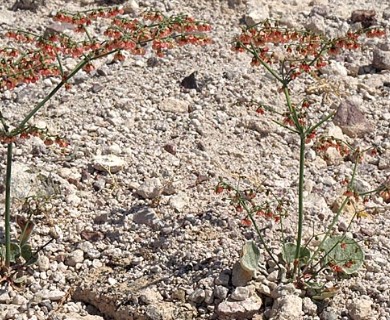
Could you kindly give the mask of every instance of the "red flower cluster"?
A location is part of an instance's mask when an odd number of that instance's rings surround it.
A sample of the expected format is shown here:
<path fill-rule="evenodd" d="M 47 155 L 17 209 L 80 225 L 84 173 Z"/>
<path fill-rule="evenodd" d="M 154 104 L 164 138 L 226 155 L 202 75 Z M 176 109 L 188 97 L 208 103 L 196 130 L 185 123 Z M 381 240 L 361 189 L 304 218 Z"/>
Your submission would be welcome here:
<path fill-rule="evenodd" d="M 63 148 L 67 147 L 69 144 L 65 139 L 58 136 L 54 136 L 49 134 L 46 129 L 42 129 L 34 127 L 27 128 L 18 135 L 8 136 L 3 132 L 0 133 L 0 143 L 7 144 L 17 142 L 19 139 L 22 140 L 28 139 L 32 137 L 39 137 L 43 141 L 45 145 L 51 145 L 56 144 Z"/>
<path fill-rule="evenodd" d="M 152 42 L 152 48 L 158 56 L 163 56 L 165 50 L 172 48 L 175 44 L 179 45 L 190 44 L 202 45 L 210 43 L 210 39 L 203 33 L 211 30 L 210 25 L 202 21 L 198 21 L 185 15 L 169 17 L 165 16 L 159 12 L 146 12 L 140 20 L 134 19 L 129 19 L 122 17 L 123 9 L 117 8 L 108 8 L 104 9 L 91 10 L 81 13 L 58 12 L 54 20 L 74 25 L 73 31 L 85 33 L 85 39 L 77 40 L 63 33 L 55 33 L 41 36 L 22 31 L 15 31 L 7 32 L 5 36 L 19 43 L 18 48 L 6 48 L 0 49 L 0 90 L 11 89 L 22 83 L 36 83 L 40 78 L 54 76 L 61 76 L 64 83 L 68 80 L 57 59 L 67 57 L 84 58 L 87 62 L 82 69 L 88 73 L 95 69 L 91 61 L 108 54 L 115 53 L 114 61 L 122 61 L 126 58 L 120 51 L 125 50 L 132 54 L 141 55 L 145 53 L 145 43 Z M 110 20 L 109 25 L 104 32 L 105 38 L 100 39 L 90 35 L 87 31 L 88 27 L 99 18 Z"/>
<path fill-rule="evenodd" d="M 272 22 L 266 19 L 266 21 L 244 29 L 240 35 L 235 38 L 233 50 L 239 52 L 248 51 L 252 56 L 252 65 L 256 66 L 263 63 L 268 64 L 275 64 L 279 63 L 281 67 L 280 73 L 288 76 L 288 80 L 292 80 L 303 73 L 309 73 L 324 67 L 326 63 L 325 59 L 326 55 L 333 55 L 338 54 L 344 50 L 357 50 L 360 46 L 358 40 L 361 35 L 365 35 L 368 37 L 376 37 L 385 35 L 384 30 L 376 28 L 354 32 L 348 32 L 346 36 L 334 39 L 327 39 L 323 36 L 304 30 L 296 30 L 281 26 L 276 22 Z"/>
<path fill-rule="evenodd" d="M 346 156 L 350 154 L 350 148 L 344 143 L 340 140 L 332 137 L 321 137 L 317 143 L 315 147 L 317 151 L 321 154 L 325 154 L 325 153 L 328 149 L 332 147 L 337 149 L 341 156 L 345 157 Z"/>
<path fill-rule="evenodd" d="M 262 206 L 256 205 L 255 200 L 257 193 L 255 190 L 251 189 L 241 191 L 222 181 L 215 187 L 215 193 L 220 194 L 226 191 L 228 192 L 231 204 L 234 206 L 236 212 L 241 213 L 246 213 L 245 217 L 241 219 L 241 225 L 248 227 L 252 225 L 252 219 L 250 218 L 260 217 L 267 220 L 271 219 L 275 221 L 275 222 L 279 222 L 283 211 L 282 205 L 279 203 L 274 210 L 268 202 Z"/>

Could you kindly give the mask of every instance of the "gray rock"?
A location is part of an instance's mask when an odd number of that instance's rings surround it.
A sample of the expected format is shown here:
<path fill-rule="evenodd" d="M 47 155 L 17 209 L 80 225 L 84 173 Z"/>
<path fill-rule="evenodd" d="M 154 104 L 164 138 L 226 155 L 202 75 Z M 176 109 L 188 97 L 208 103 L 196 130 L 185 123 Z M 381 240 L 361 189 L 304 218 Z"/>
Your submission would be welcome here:
<path fill-rule="evenodd" d="M 221 272 L 215 280 L 215 284 L 217 285 L 221 285 L 227 287 L 229 286 L 230 279 L 230 275 L 229 274 L 225 272 Z"/>
<path fill-rule="evenodd" d="M 146 179 L 138 188 L 136 191 L 137 194 L 146 199 L 153 199 L 159 196 L 160 196 L 163 191 L 164 187 L 159 178 L 149 178 L 151 179 Z"/>
<path fill-rule="evenodd" d="M 326 25 L 323 16 L 319 15 L 314 15 L 310 17 L 307 23 L 305 25 L 306 29 L 307 29 L 315 33 L 324 34 L 325 34 Z"/>
<path fill-rule="evenodd" d="M 273 318 L 271 319 L 278 320 L 283 320 L 300 319 L 303 315 L 302 308 L 303 304 L 303 300 L 299 297 L 295 295 L 285 295 L 275 300 L 272 308 L 272 312 Z"/>
<path fill-rule="evenodd" d="M 372 64 L 376 69 L 381 70 L 390 70 L 390 51 L 386 51 L 376 48 L 373 52 L 373 57 Z"/>
<path fill-rule="evenodd" d="M 335 116 L 333 122 L 341 128 L 344 134 L 346 134 L 351 137 L 361 137 L 368 133 L 372 131 L 372 127 L 369 121 L 365 117 L 364 112 L 358 107 L 363 103 L 361 99 L 352 97 L 345 100 L 340 104 L 338 108 Z"/>
<path fill-rule="evenodd" d="M 227 297 L 229 289 L 225 287 L 220 285 L 216 285 L 214 288 L 214 297 L 218 299 L 223 300 Z"/>
<path fill-rule="evenodd" d="M 232 284 L 236 287 L 242 287 L 246 286 L 248 282 L 252 279 L 252 272 L 247 271 L 242 268 L 240 262 L 236 262 L 234 266 L 233 265 L 232 276 Z"/>
<path fill-rule="evenodd" d="M 230 296 L 231 299 L 237 301 L 242 301 L 248 298 L 250 293 L 250 292 L 248 287 L 237 287 Z"/>
<path fill-rule="evenodd" d="M 213 304 L 214 300 L 214 291 L 210 289 L 205 289 L 205 297 L 204 302 L 208 305 L 209 305 Z"/>
<path fill-rule="evenodd" d="M 367 320 L 372 319 L 373 314 L 372 313 L 372 301 L 362 298 L 360 299 L 354 299 L 352 303 L 349 306 L 349 314 L 352 320 Z"/>
<path fill-rule="evenodd" d="M 195 303 L 198 304 L 202 303 L 205 299 L 205 290 L 198 288 L 191 293 L 188 298 L 189 300 L 190 301 Z"/>
<path fill-rule="evenodd" d="M 251 319 L 258 312 L 262 305 L 262 301 L 257 295 L 253 295 L 253 296 L 243 301 L 224 301 L 219 304 L 216 311 L 219 320 L 238 319 Z"/>
<path fill-rule="evenodd" d="M 158 218 L 155 211 L 151 208 L 145 206 L 138 209 L 133 215 L 133 222 L 137 224 L 144 224 L 150 226 L 152 226 L 157 220 L 158 222 Z"/>

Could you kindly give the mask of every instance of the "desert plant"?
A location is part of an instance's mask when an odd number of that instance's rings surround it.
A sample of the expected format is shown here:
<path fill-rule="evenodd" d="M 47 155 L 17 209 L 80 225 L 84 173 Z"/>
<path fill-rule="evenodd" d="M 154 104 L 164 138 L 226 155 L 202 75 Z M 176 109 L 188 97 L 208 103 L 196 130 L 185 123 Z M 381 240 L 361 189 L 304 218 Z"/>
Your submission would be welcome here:
<path fill-rule="evenodd" d="M 283 95 L 285 106 L 281 112 L 277 107 L 256 103 L 256 111 L 260 116 L 267 112 L 277 116 L 273 121 L 299 138 L 299 180 L 297 194 L 298 201 L 297 210 L 297 228 L 294 241 L 288 241 L 283 232 L 283 220 L 288 210 L 284 208 L 287 203 L 273 194 L 272 190 L 268 189 L 261 190 L 251 189 L 242 190 L 221 178 L 216 188 L 216 193 L 227 192 L 231 202 L 237 211 L 245 215 L 242 222 L 245 226 L 253 225 L 263 247 L 277 265 L 286 267 L 289 278 L 300 286 L 307 284 L 307 279 L 312 280 L 323 268 L 330 268 L 335 271 L 349 274 L 355 272 L 362 265 L 364 257 L 363 251 L 357 242 L 343 234 L 341 236 L 333 234 L 334 228 L 346 204 L 361 196 L 355 188 L 354 183 L 358 165 L 364 153 L 372 150 L 355 150 L 343 142 L 331 137 L 322 137 L 316 146 L 321 152 L 333 146 L 339 151 L 341 156 L 350 156 L 354 161 L 353 174 L 346 187 L 345 198 L 316 248 L 312 251 L 307 243 L 303 245 L 303 229 L 305 218 L 304 198 L 305 156 L 306 146 L 316 139 L 318 130 L 335 115 L 335 112 L 313 116 L 314 111 L 311 101 L 307 99 L 299 100 L 294 99 L 291 84 L 298 78 L 310 79 L 318 76 L 320 70 L 328 64 L 330 58 L 347 50 L 355 50 L 361 47 L 359 40 L 363 37 L 383 36 L 384 32 L 380 27 L 348 32 L 345 36 L 331 39 L 306 30 L 297 30 L 283 26 L 276 22 L 268 20 L 243 29 L 242 33 L 234 39 L 233 50 L 237 52 L 247 52 L 252 58 L 252 66 L 262 66 L 275 80 L 279 92 Z M 258 224 L 259 217 L 281 223 L 282 237 L 281 259 L 274 255 L 263 236 Z M 262 191 L 273 198 L 260 205 L 256 204 L 256 195 Z M 247 251 L 250 256 L 245 259 L 254 265 L 259 256 L 253 248 Z M 351 218 L 351 224 L 357 213 Z"/>
<path fill-rule="evenodd" d="M 0 91 L 11 90 L 20 85 L 28 85 L 36 83 L 43 78 L 52 77 L 60 77 L 60 81 L 39 103 L 30 110 L 19 123 L 9 123 L 0 111 L 0 121 L 2 125 L 0 132 L 0 142 L 7 145 L 7 150 L 5 186 L 5 248 L 1 254 L 4 259 L 4 266 L 3 271 L 7 271 L 16 258 L 23 256 L 28 263 L 36 259 L 27 241 L 33 226 L 30 219 L 22 227 L 22 234 L 17 248 L 13 244 L 10 233 L 11 219 L 11 185 L 13 148 L 19 141 L 34 136 L 41 138 L 46 145 L 57 144 L 61 147 L 66 148 L 68 143 L 63 137 L 50 135 L 47 131 L 32 126 L 29 122 L 61 88 L 70 89 L 72 78 L 82 70 L 90 74 L 94 69 L 93 61 L 109 55 L 113 55 L 113 61 L 119 63 L 126 58 L 126 52 L 135 55 L 144 55 L 150 42 L 150 49 L 158 56 L 163 56 L 166 50 L 174 47 L 188 44 L 201 45 L 209 43 L 210 39 L 204 34 L 210 30 L 210 25 L 183 14 L 172 16 L 166 16 L 156 11 L 146 11 L 137 19 L 130 19 L 120 7 L 104 8 L 72 13 L 60 10 L 52 19 L 73 26 L 66 32 L 57 32 L 49 29 L 40 35 L 30 31 L 12 30 L 6 33 L 5 37 L 11 40 L 12 45 L 0 49 Z M 99 20 L 103 20 L 107 26 L 103 34 L 95 34 L 96 29 L 92 26 Z M 68 71 L 62 62 L 69 57 L 79 60 L 78 64 Z"/>

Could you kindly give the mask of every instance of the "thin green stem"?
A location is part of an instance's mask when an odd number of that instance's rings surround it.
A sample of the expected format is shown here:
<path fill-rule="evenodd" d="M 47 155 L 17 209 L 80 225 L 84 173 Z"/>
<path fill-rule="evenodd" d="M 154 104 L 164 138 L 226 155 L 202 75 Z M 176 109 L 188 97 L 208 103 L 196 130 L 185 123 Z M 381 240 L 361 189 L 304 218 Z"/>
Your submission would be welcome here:
<path fill-rule="evenodd" d="M 295 261 L 298 261 L 298 263 L 294 263 L 293 277 L 294 278 L 299 266 L 299 262 L 301 248 L 303 228 L 304 210 L 303 202 L 304 182 L 305 155 L 305 142 L 306 136 L 303 132 L 300 135 L 300 155 L 299 174 L 298 197 L 298 224 L 296 244 Z"/>
<path fill-rule="evenodd" d="M 11 199 L 11 188 L 12 166 L 12 158 L 13 142 L 7 144 L 7 154 L 6 175 L 6 179 L 5 184 L 6 182 L 5 197 L 5 245 L 6 249 L 5 260 L 5 266 L 7 270 L 10 266 L 11 254 L 11 249 L 10 226 L 10 221 Z"/>

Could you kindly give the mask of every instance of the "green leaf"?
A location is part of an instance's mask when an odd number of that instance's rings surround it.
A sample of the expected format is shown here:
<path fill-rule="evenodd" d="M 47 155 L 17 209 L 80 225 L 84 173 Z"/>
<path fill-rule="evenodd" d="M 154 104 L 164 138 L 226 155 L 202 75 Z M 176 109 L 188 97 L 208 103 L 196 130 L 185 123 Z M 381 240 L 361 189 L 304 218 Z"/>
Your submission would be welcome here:
<path fill-rule="evenodd" d="M 38 254 L 32 252 L 31 246 L 27 244 L 26 244 L 21 247 L 21 254 L 23 258 L 26 262 L 26 265 L 30 265 L 35 263 L 38 259 Z"/>
<path fill-rule="evenodd" d="M 10 247 L 11 247 L 10 258 L 10 262 L 16 262 L 16 260 L 20 257 L 21 251 L 21 250 L 18 244 L 13 242 L 11 242 Z"/>
<path fill-rule="evenodd" d="M 327 254 L 325 258 L 325 263 L 334 265 L 340 267 L 345 274 L 351 274 L 357 271 L 362 265 L 364 261 L 364 253 L 362 249 L 359 245 L 355 240 L 345 236 L 335 236 L 327 239 L 323 244 L 321 249 L 325 251 Z"/>
<path fill-rule="evenodd" d="M 283 249 L 282 256 L 284 261 L 289 264 L 293 263 L 295 259 L 296 250 L 297 246 L 293 243 L 285 243 L 283 247 Z M 299 259 L 304 265 L 310 258 L 311 253 L 308 248 L 304 247 L 300 247 L 300 255 Z"/>
<path fill-rule="evenodd" d="M 260 258 L 260 251 L 254 242 L 255 241 L 249 241 L 243 246 L 242 253 L 240 260 L 240 264 L 243 269 L 249 272 L 255 273 L 254 272 L 258 269 L 258 265 Z"/>

